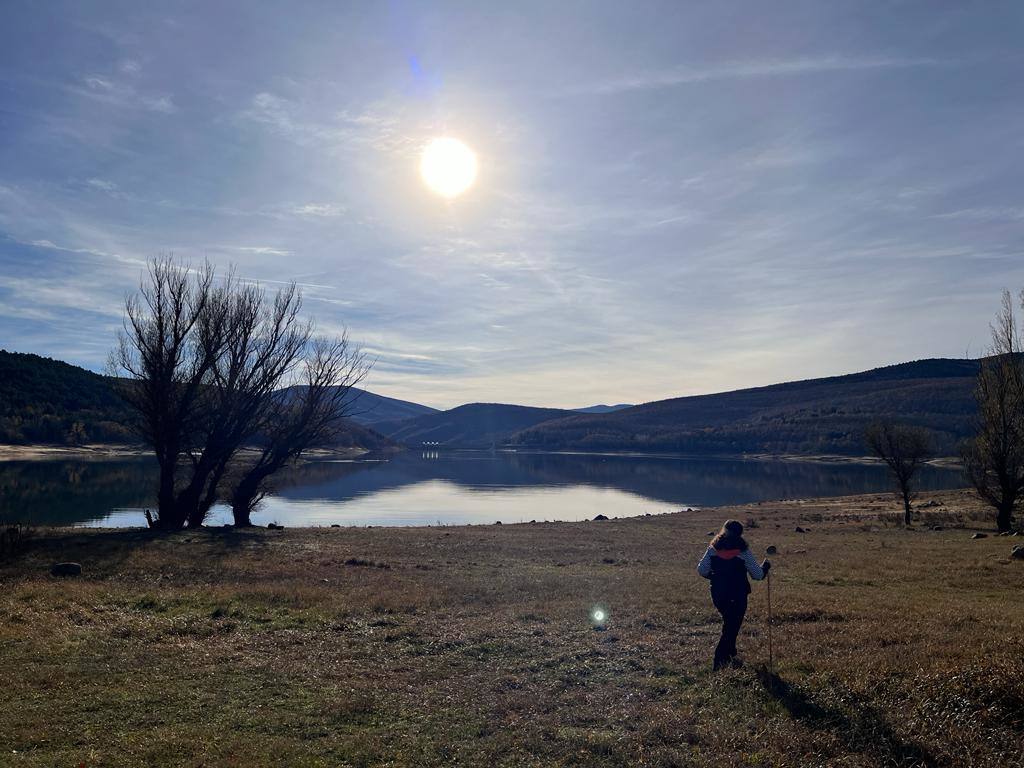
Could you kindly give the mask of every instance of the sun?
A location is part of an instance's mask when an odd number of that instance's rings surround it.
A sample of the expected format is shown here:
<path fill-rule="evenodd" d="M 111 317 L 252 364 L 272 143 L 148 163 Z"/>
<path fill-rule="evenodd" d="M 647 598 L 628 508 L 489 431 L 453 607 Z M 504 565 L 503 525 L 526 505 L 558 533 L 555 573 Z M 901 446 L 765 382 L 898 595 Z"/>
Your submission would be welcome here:
<path fill-rule="evenodd" d="M 475 181 L 478 170 L 477 156 L 466 144 L 456 138 L 443 137 L 433 139 L 424 149 L 420 164 L 420 173 L 425 184 L 433 191 L 446 198 L 452 199 L 464 193 Z"/>

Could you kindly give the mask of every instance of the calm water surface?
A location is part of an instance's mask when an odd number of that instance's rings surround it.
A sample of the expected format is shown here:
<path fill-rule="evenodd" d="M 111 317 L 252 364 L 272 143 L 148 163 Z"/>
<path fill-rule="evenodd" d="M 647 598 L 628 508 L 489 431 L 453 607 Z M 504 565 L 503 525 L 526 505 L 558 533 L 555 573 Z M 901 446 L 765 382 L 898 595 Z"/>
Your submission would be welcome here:
<path fill-rule="evenodd" d="M 884 467 L 820 463 L 610 455 L 469 452 L 407 453 L 376 461 L 312 461 L 281 476 L 277 491 L 265 500 L 253 519 L 257 523 L 275 522 L 289 526 L 364 525 L 424 525 L 589 519 L 600 513 L 611 517 L 663 513 L 691 507 L 876 492 L 890 489 Z M 104 526 L 145 526 L 143 509 L 154 506 L 155 464 L 147 458 L 109 460 L 41 460 L 0 462 L 0 521 L 19 520 L 41 524 Z M 960 471 L 928 467 L 922 472 L 921 487 L 931 490 L 964 486 Z M 230 522 L 230 510 L 218 505 L 211 515 L 210 524 Z"/>

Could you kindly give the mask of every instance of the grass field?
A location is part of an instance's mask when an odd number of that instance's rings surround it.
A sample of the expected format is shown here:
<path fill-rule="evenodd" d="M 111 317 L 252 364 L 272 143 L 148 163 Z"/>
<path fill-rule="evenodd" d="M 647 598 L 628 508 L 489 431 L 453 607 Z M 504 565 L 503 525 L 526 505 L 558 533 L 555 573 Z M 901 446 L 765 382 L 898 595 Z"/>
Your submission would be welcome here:
<path fill-rule="evenodd" d="M 139 530 L 39 530 L 27 551 L 0 567 L 0 764 L 16 766 L 433 766 L 937 765 L 1024 766 L 1024 562 L 1008 557 L 1016 538 L 969 538 L 992 527 L 966 492 L 929 495 L 924 523 L 909 531 L 896 526 L 897 505 L 889 496 L 786 502 L 602 522 L 396 529 L 211 530 L 158 536 Z M 757 522 L 746 534 L 756 553 L 778 546 L 773 575 L 775 678 L 767 674 L 766 585 L 756 583 L 740 644 L 746 667 L 713 675 L 709 663 L 720 623 L 694 567 L 712 531 L 728 516 Z M 83 563 L 82 577 L 58 580 L 47 572 L 60 559 Z M 593 629 L 588 614 L 597 605 L 610 611 L 606 630 Z"/>

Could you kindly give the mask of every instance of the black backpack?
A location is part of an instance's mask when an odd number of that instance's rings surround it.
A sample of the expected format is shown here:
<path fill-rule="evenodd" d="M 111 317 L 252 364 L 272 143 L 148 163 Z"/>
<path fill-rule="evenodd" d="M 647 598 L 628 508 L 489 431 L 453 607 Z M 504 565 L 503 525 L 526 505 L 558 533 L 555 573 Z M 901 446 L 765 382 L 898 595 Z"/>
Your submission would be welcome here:
<path fill-rule="evenodd" d="M 712 566 L 710 580 L 713 599 L 732 599 L 750 594 L 751 589 L 747 575 L 746 564 L 740 556 L 726 559 L 713 555 L 711 559 Z"/>

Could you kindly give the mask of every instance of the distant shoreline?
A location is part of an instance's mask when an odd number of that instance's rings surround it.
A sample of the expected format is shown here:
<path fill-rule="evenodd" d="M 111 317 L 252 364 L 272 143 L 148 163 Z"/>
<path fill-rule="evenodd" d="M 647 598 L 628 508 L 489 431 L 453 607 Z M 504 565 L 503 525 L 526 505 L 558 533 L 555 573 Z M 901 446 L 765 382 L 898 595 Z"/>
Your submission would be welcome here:
<path fill-rule="evenodd" d="M 89 444 L 77 446 L 44 445 L 38 444 L 18 445 L 0 444 L 0 461 L 60 459 L 64 458 L 87 459 L 105 459 L 145 457 L 152 456 L 152 450 L 141 445 L 115 444 Z M 306 453 L 307 458 L 354 458 L 370 452 L 361 448 L 340 448 L 335 450 L 316 450 Z M 244 449 L 239 453 L 243 455 L 252 449 Z"/>
<path fill-rule="evenodd" d="M 617 451 L 546 450 L 542 449 L 509 447 L 498 449 L 498 452 L 526 454 L 533 453 L 567 455 L 650 458 L 667 458 L 705 460 L 732 460 L 777 461 L 837 464 L 870 465 L 882 464 L 881 460 L 871 456 L 854 456 L 834 454 L 773 454 L 769 453 L 721 454 L 701 454 L 649 452 L 625 450 Z M 925 463 L 931 466 L 946 469 L 957 469 L 963 467 L 959 456 L 934 457 Z M 485 451 L 488 449 L 463 449 L 454 448 L 441 450 Z"/>
<path fill-rule="evenodd" d="M 720 455 L 668 453 L 633 451 L 605 451 L 549 450 L 511 447 L 496 449 L 499 453 L 538 454 L 679 459 L 777 461 L 834 464 L 869 465 L 880 464 L 880 460 L 870 456 L 853 456 L 829 454 L 724 454 Z M 55 459 L 65 458 L 102 459 L 144 457 L 151 455 L 151 450 L 139 444 L 89 444 L 74 446 L 35 444 L 18 445 L 0 444 L 0 461 Z M 316 449 L 305 454 L 307 459 L 340 458 L 357 458 L 370 452 L 361 448 Z M 926 462 L 931 466 L 946 469 L 958 469 L 963 467 L 959 457 L 936 457 Z M 489 452 L 484 448 L 447 448 L 439 447 L 431 450 L 458 452 Z M 423 449 L 410 447 L 404 450 L 415 451 Z"/>

